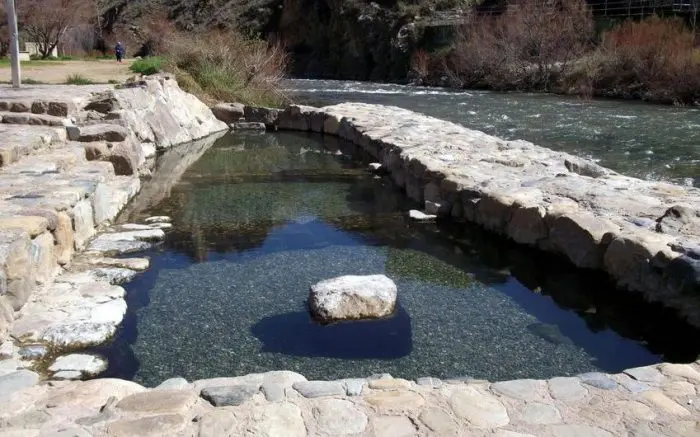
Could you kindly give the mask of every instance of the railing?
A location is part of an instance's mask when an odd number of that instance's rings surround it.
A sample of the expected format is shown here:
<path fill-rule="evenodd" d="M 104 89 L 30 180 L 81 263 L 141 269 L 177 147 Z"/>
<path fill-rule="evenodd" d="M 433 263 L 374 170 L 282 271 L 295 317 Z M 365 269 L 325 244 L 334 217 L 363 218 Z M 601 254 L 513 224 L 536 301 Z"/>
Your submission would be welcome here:
<path fill-rule="evenodd" d="M 595 17 L 603 17 L 613 19 L 625 19 L 630 18 L 639 19 L 655 15 L 667 17 L 675 16 L 686 20 L 691 27 L 696 30 L 697 19 L 700 14 L 700 0 L 586 0 Z M 512 0 L 505 2 L 494 3 L 475 7 L 474 11 L 479 15 L 500 15 L 504 13 L 510 3 L 517 3 L 517 0 Z"/>

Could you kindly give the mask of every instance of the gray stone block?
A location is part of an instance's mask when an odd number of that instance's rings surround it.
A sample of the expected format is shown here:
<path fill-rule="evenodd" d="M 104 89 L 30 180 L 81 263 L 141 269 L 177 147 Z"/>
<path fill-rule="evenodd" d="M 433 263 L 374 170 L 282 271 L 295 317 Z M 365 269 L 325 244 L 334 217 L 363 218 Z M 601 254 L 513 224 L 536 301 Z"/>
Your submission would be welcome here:
<path fill-rule="evenodd" d="M 293 388 L 305 397 L 308 398 L 313 398 L 327 396 L 341 396 L 346 393 L 345 389 L 340 382 L 320 381 L 301 381 L 293 384 Z"/>
<path fill-rule="evenodd" d="M 579 377 L 582 381 L 584 383 L 591 386 L 606 390 L 612 390 L 617 387 L 617 383 L 606 375 L 602 373 L 596 372 L 592 372 L 579 375 Z"/>
<path fill-rule="evenodd" d="M 201 397 L 217 407 L 228 406 L 237 406 L 242 404 L 259 392 L 259 385 L 238 385 L 211 387 L 203 389 L 201 392 Z"/>

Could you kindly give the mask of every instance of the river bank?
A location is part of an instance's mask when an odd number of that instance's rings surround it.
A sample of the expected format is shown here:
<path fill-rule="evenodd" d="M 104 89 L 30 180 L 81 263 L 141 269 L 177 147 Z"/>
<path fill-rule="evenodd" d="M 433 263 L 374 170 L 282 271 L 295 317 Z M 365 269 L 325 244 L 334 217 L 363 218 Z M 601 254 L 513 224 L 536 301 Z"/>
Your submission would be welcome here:
<path fill-rule="evenodd" d="M 345 102 L 359 102 L 390 106 L 396 106 L 455 123 L 508 140 L 523 139 L 550 149 L 592 160 L 600 165 L 626 175 L 649 180 L 664 180 L 684 185 L 700 186 L 700 158 L 698 122 L 698 109 L 651 104 L 637 101 L 603 100 L 598 99 L 588 100 L 542 93 L 498 92 L 398 85 L 394 84 L 346 81 L 293 79 L 283 82 L 284 90 L 299 103 L 318 107 L 329 106 Z"/>

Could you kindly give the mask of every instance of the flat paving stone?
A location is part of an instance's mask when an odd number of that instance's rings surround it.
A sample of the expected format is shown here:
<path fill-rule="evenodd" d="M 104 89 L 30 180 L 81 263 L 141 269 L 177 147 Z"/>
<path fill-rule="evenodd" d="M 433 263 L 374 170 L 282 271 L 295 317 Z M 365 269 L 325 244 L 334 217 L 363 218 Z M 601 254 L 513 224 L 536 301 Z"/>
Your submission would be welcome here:
<path fill-rule="evenodd" d="M 303 396 L 307 398 L 313 398 L 325 396 L 341 396 L 345 394 L 345 389 L 340 382 L 326 381 L 300 381 L 295 383 L 291 386 Z"/>
<path fill-rule="evenodd" d="M 16 216 L 14 217 L 0 217 L 0 229 L 17 228 L 24 230 L 26 232 L 33 238 L 47 230 L 48 226 L 47 218 L 34 216 Z"/>
<path fill-rule="evenodd" d="M 415 425 L 413 423 L 408 417 L 402 416 L 377 416 L 372 418 L 371 426 L 374 431 L 374 437 L 414 437 L 419 435 Z"/>
<path fill-rule="evenodd" d="M 580 379 L 573 377 L 556 377 L 558 378 L 553 378 L 548 381 L 549 390 L 552 397 L 557 400 L 566 401 L 573 401 L 581 399 L 587 395 L 588 390 L 582 386 Z"/>
<path fill-rule="evenodd" d="M 188 421 L 185 416 L 178 414 L 165 414 L 163 415 L 152 416 L 134 419 L 123 419 L 112 422 L 107 425 L 107 431 L 109 436 L 116 437 L 144 437 L 158 435 L 158 436 L 175 435 L 187 425 Z"/>
<path fill-rule="evenodd" d="M 101 239 L 99 236 L 89 244 L 87 250 L 91 252 L 96 252 L 112 256 L 116 255 L 127 254 L 144 251 L 152 247 L 152 243 L 144 241 L 120 241 Z"/>
<path fill-rule="evenodd" d="M 424 408 L 419 417 L 420 421 L 424 423 L 429 429 L 441 436 L 453 436 L 458 434 L 459 430 L 459 426 L 456 420 L 449 414 L 440 408 L 434 407 Z"/>
<path fill-rule="evenodd" d="M 253 436 L 258 436 L 303 437 L 307 435 L 306 427 L 299 408 L 295 405 L 287 403 L 273 403 L 255 409 L 253 415 L 256 419 L 249 425 Z"/>
<path fill-rule="evenodd" d="M 367 426 L 368 422 L 367 415 L 354 406 L 352 402 L 340 399 L 325 399 L 317 402 L 313 409 L 313 415 L 321 431 L 333 435 L 342 435 L 355 434 L 363 432 Z"/>
<path fill-rule="evenodd" d="M 509 424 L 510 420 L 507 410 L 499 400 L 494 396 L 488 393 L 481 392 L 472 387 L 461 388 L 455 389 L 450 399 L 450 405 L 457 416 L 466 420 L 472 425 L 478 428 L 497 428 Z"/>
<path fill-rule="evenodd" d="M 631 420 L 652 421 L 657 415 L 649 406 L 637 401 L 626 400 L 624 401 L 618 401 L 612 404 L 611 408 L 622 412 L 624 417 Z"/>
<path fill-rule="evenodd" d="M 12 393 L 34 385 L 38 383 L 40 378 L 38 374 L 29 370 L 20 370 L 0 376 L 0 401 L 12 394 Z"/>
<path fill-rule="evenodd" d="M 366 385 L 367 385 L 367 380 L 359 378 L 355 378 L 353 379 L 348 379 L 342 380 L 342 383 L 345 388 L 347 396 L 358 396 L 362 394 Z"/>
<path fill-rule="evenodd" d="M 211 437 L 230 436 L 235 435 L 234 433 L 239 423 L 239 421 L 232 411 L 224 409 L 216 409 L 206 413 L 199 420 L 199 432 L 198 437 Z"/>
<path fill-rule="evenodd" d="M 696 421 L 677 421 L 669 425 L 670 430 L 674 433 L 681 437 L 696 437 L 700 435 L 700 421 L 694 420 Z"/>
<path fill-rule="evenodd" d="M 364 400 L 381 411 L 408 411 L 415 410 L 421 407 L 425 404 L 425 400 L 420 394 L 406 390 L 394 390 L 390 391 L 379 391 L 364 395 Z"/>
<path fill-rule="evenodd" d="M 9 340 L 0 344 L 0 360 L 3 360 L 8 359 L 12 357 L 15 350 L 14 344 L 10 341 Z M 2 289 L 1 285 L 0 289 Z"/>
<path fill-rule="evenodd" d="M 525 423 L 532 425 L 548 425 L 560 423 L 562 422 L 562 418 L 560 412 L 555 406 L 538 402 L 532 402 L 526 404 L 521 413 L 521 420 Z"/>
<path fill-rule="evenodd" d="M 195 393 L 189 390 L 149 390 L 149 391 L 133 394 L 122 399 L 116 404 L 116 408 L 120 410 L 137 412 L 142 413 L 153 413 L 157 414 L 170 413 L 183 413 L 189 409 L 196 401 L 197 397 Z"/>
<path fill-rule="evenodd" d="M 387 390 L 402 389 L 410 387 L 410 382 L 406 380 L 402 379 L 395 379 L 380 379 L 370 380 L 368 384 L 370 389 L 381 390 Z"/>
<path fill-rule="evenodd" d="M 22 362 L 16 359 L 6 359 L 0 361 L 0 376 L 15 372 L 22 368 Z"/>
<path fill-rule="evenodd" d="M 420 386 L 426 386 L 434 388 L 439 388 L 443 387 L 444 383 L 440 379 L 431 377 L 421 377 L 416 380 L 416 383 Z"/>
<path fill-rule="evenodd" d="M 622 374 L 615 377 L 618 383 L 624 387 L 632 393 L 640 393 L 644 391 L 651 390 L 653 387 L 646 383 L 634 379 L 626 374 Z"/>
<path fill-rule="evenodd" d="M 164 381 L 156 387 L 157 389 L 174 390 L 181 390 L 188 389 L 190 386 L 189 382 L 185 378 L 179 377 L 174 377 Z"/>
<path fill-rule="evenodd" d="M 224 386 L 204 388 L 201 392 L 201 397 L 217 407 L 226 406 L 240 406 L 260 391 L 259 386 L 255 385 L 231 385 L 229 386 Z"/>
<path fill-rule="evenodd" d="M 547 428 L 546 433 L 543 433 L 543 436 L 563 437 L 613 437 L 613 434 L 600 428 L 592 426 L 567 424 L 568 425 L 557 425 Z"/>
<path fill-rule="evenodd" d="M 150 260 L 146 258 L 117 258 L 101 257 L 95 258 L 91 257 L 87 260 L 89 264 L 121 268 L 132 270 L 141 271 L 147 270 L 150 264 Z"/>
<path fill-rule="evenodd" d="M 685 364 L 665 363 L 660 366 L 660 369 L 663 374 L 670 376 L 678 377 L 686 379 L 696 384 L 700 383 L 700 371 L 696 370 L 691 365 Z"/>
<path fill-rule="evenodd" d="M 499 429 L 494 432 L 494 437 L 538 437 L 531 434 L 517 432 L 508 430 Z"/>
<path fill-rule="evenodd" d="M 518 380 L 498 382 L 491 385 L 491 389 L 496 393 L 516 399 L 524 400 L 526 401 L 538 399 L 540 396 L 540 391 L 543 387 L 542 381 L 527 379 L 521 379 L 523 380 Z"/>
<path fill-rule="evenodd" d="M 279 402 L 285 399 L 285 389 L 283 385 L 272 383 L 263 383 L 261 387 L 261 391 L 269 402 Z"/>
<path fill-rule="evenodd" d="M 579 375 L 579 378 L 586 384 L 598 388 L 606 390 L 612 390 L 617 388 L 617 383 L 613 380 L 607 375 L 602 373 L 596 372 L 592 372 Z"/>
<path fill-rule="evenodd" d="M 675 416 L 688 416 L 692 414 L 685 408 L 670 398 L 660 391 L 646 391 L 640 395 L 642 399 L 644 399 L 651 403 L 652 405 L 668 414 Z"/>
<path fill-rule="evenodd" d="M 678 380 L 676 381 L 665 381 L 661 386 L 662 391 L 668 396 L 672 398 L 685 397 L 692 397 L 697 395 L 697 391 L 694 385 L 687 381 L 683 380 Z"/>
<path fill-rule="evenodd" d="M 623 372 L 636 380 L 641 382 L 654 383 L 658 384 L 663 380 L 663 376 L 659 370 L 654 367 L 650 366 L 643 367 L 639 367 L 635 368 L 627 369 Z"/>
<path fill-rule="evenodd" d="M 64 429 L 52 431 L 48 433 L 42 433 L 41 437 L 93 437 L 93 434 L 87 430 L 83 428 L 74 428 L 70 427 Z"/>

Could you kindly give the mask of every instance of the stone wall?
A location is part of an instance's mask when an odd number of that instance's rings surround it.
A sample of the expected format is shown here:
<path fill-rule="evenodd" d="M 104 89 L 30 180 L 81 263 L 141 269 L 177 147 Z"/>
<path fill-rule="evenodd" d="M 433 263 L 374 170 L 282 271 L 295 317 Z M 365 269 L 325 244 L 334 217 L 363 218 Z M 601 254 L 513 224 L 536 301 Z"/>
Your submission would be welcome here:
<path fill-rule="evenodd" d="M 204 137 L 227 128 L 225 124 L 218 121 L 205 104 L 180 89 L 175 81 L 167 76 L 155 76 L 115 89 L 109 86 L 74 87 L 68 86 L 31 86 L 16 90 L 0 88 L 0 212 L 0 343 L 8 334 L 15 319 L 27 315 L 21 310 L 36 291 L 50 287 L 54 277 L 69 266 L 75 252 L 84 250 L 97 232 L 110 224 L 141 187 L 139 175 L 148 174 L 156 151 Z"/>
<path fill-rule="evenodd" d="M 279 129 L 320 132 L 349 140 L 374 157 L 409 197 L 423 205 L 428 213 L 453 220 L 474 222 L 488 230 L 508 237 L 517 242 L 560 254 L 580 268 L 604 270 L 622 287 L 641 292 L 649 299 L 676 308 L 696 327 L 700 324 L 700 189 L 656 181 L 645 181 L 621 175 L 583 159 L 537 146 L 525 141 L 507 141 L 451 123 L 399 108 L 357 103 L 347 103 L 323 108 L 292 106 L 280 113 L 275 123 Z"/>

